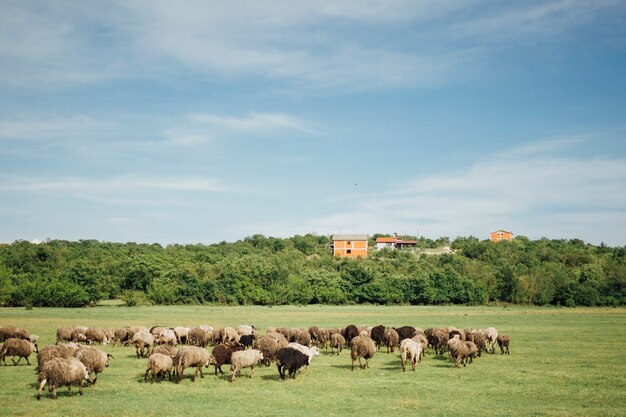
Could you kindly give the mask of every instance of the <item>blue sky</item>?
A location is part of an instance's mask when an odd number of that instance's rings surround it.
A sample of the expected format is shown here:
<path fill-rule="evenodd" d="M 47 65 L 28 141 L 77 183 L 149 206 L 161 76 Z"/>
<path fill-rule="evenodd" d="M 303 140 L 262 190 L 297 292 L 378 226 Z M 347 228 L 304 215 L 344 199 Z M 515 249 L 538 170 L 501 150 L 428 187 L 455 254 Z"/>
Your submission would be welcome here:
<path fill-rule="evenodd" d="M 626 24 L 626 4 L 622 1 L 370 1 L 84 1 L 0 1 L 0 242 L 51 238 L 170 243 L 208 243 L 234 241 L 256 233 L 280 237 L 309 233 L 415 233 L 431 238 L 475 235 L 484 240 L 492 230 L 503 229 L 532 238 L 580 238 L 594 244 L 626 245 Z"/>

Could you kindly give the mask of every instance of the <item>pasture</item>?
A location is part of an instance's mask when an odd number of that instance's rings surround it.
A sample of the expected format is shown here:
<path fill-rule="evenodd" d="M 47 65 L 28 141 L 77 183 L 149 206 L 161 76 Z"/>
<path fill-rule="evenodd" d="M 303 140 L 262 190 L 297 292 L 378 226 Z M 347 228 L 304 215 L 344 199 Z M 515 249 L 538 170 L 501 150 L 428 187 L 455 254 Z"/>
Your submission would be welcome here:
<path fill-rule="evenodd" d="M 275 366 L 255 368 L 255 378 L 248 378 L 249 368 L 232 384 L 225 365 L 226 376 L 215 377 L 212 367 L 205 370 L 205 378 L 191 382 L 192 369 L 188 369 L 181 384 L 164 381 L 152 384 L 142 382 L 148 359 L 136 359 L 133 347 L 102 347 L 114 356 L 109 367 L 99 377 L 96 385 L 87 387 L 81 398 L 74 389 L 70 398 L 65 387 L 58 390 L 58 400 L 52 400 L 47 390 L 41 401 L 36 401 L 36 357 L 31 357 L 31 366 L 0 366 L 0 415 L 13 416 L 183 416 L 208 415 L 285 416 L 293 415 L 366 416 L 394 415 L 457 416 L 626 416 L 626 308 L 577 308 L 417 306 L 290 306 L 268 307 L 183 306 L 125 307 L 105 305 L 93 308 L 72 309 L 50 308 L 0 308 L 0 325 L 16 325 L 40 336 L 39 348 L 54 343 L 56 329 L 61 326 L 81 325 L 114 328 L 129 325 L 191 325 L 208 324 L 214 327 L 252 323 L 264 333 L 267 326 L 306 327 L 342 327 L 348 324 L 429 327 L 433 326 L 494 327 L 511 338 L 511 355 L 484 355 L 466 368 L 456 369 L 450 361 L 429 351 L 417 370 L 402 372 L 399 353 L 388 354 L 384 348 L 371 360 L 369 369 L 351 371 L 349 347 L 336 357 L 325 350 L 294 380 L 281 381 Z"/>

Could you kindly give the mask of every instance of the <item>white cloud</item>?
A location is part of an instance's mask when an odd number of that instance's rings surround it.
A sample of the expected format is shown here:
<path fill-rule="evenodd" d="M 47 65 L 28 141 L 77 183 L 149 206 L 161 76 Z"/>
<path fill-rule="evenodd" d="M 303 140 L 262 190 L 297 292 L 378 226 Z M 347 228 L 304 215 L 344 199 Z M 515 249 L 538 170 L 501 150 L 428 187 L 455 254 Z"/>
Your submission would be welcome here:
<path fill-rule="evenodd" d="M 105 123 L 93 119 L 84 115 L 77 115 L 68 117 L 47 117 L 31 118 L 27 119 L 23 117 L 10 120 L 6 120 L 0 121 L 0 139 L 19 139 L 42 140 L 60 136 L 66 137 L 71 136 L 91 130 L 100 129 L 107 127 Z"/>
<path fill-rule="evenodd" d="M 296 118 L 282 113 L 252 113 L 246 117 L 239 118 L 235 117 L 210 114 L 191 114 L 188 116 L 189 120 L 203 124 L 234 131 L 242 131 L 246 132 L 253 131 L 294 130 L 310 133 L 314 131 L 306 126 L 303 122 Z"/>

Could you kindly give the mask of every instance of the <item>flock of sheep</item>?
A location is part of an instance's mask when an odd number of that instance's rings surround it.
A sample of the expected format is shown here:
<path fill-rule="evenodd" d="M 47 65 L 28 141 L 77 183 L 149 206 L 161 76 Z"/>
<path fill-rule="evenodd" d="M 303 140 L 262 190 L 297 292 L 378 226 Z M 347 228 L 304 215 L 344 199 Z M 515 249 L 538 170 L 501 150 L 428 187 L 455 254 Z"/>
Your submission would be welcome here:
<path fill-rule="evenodd" d="M 57 387 L 77 385 L 82 396 L 84 380 L 95 385 L 98 375 L 107 367 L 112 356 L 93 344 L 134 346 L 137 358 L 147 358 L 148 362 L 144 377 L 145 382 L 166 377 L 171 381 L 180 382 L 186 368 L 194 368 L 192 382 L 199 375 L 203 378 L 202 367 L 214 366 L 215 374 L 223 374 L 222 365 L 230 365 L 231 381 L 235 381 L 242 369 L 251 368 L 250 377 L 254 375 L 254 368 L 261 364 L 268 366 L 274 361 L 282 380 L 289 376 L 294 378 L 300 369 L 309 365 L 314 357 L 320 355 L 320 349 L 330 349 L 332 354 L 339 355 L 344 347 L 349 347 L 353 371 L 357 360 L 361 368 L 369 368 L 369 361 L 384 346 L 389 354 L 399 349 L 403 372 L 409 363 L 413 372 L 428 348 L 440 356 L 448 353 L 457 368 L 471 363 L 484 352 L 495 353 L 496 343 L 502 354 L 509 353 L 509 338 L 492 327 L 481 329 L 466 328 L 462 330 L 452 327 L 420 329 L 412 326 L 388 327 L 381 325 L 371 327 L 351 325 L 341 328 L 324 329 L 314 326 L 308 328 L 270 328 L 262 335 L 253 325 L 242 325 L 215 329 L 207 325 L 195 327 L 173 327 L 155 326 L 149 329 L 142 326 L 130 326 L 114 330 L 79 326 L 58 328 L 56 335 L 56 344 L 38 349 L 38 337 L 23 329 L 13 326 L 0 326 L 0 359 L 5 366 L 7 356 L 17 365 L 23 358 L 30 365 L 29 356 L 37 352 L 38 400 L 46 385 L 55 399 Z M 209 353 L 208 345 L 213 345 Z"/>

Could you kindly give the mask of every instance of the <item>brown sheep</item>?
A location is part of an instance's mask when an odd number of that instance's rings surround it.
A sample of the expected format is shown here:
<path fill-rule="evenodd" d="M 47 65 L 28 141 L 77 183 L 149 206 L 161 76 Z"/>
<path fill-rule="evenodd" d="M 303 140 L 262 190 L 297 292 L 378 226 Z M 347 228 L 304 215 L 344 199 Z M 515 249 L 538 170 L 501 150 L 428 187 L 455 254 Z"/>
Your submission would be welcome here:
<path fill-rule="evenodd" d="M 49 391 L 52 393 L 53 399 L 57 399 L 56 391 L 57 387 L 66 386 L 71 394 L 71 386 L 75 384 L 79 385 L 79 394 L 83 396 L 83 380 L 89 380 L 89 374 L 84 364 L 75 358 L 68 359 L 62 358 L 55 358 L 46 363 L 40 371 L 38 376 L 39 384 L 37 400 L 40 400 L 43 389 L 47 382 Z"/>
<path fill-rule="evenodd" d="M 30 339 L 30 333 L 26 330 L 18 327 L 12 326 L 2 326 L 0 329 L 0 342 L 3 342 L 11 338 L 21 339 L 28 340 Z"/>
<path fill-rule="evenodd" d="M 357 336 L 359 335 L 359 330 L 357 326 L 352 324 L 347 326 L 341 331 L 342 337 L 343 335 L 345 339 L 348 344 L 350 344 L 352 339 Z"/>
<path fill-rule="evenodd" d="M 113 358 L 113 356 L 95 347 L 81 347 L 74 353 L 74 357 L 80 360 L 86 367 L 90 375 L 90 382 L 95 385 L 98 373 L 101 373 L 105 368 L 109 366 L 109 358 Z"/>
<path fill-rule="evenodd" d="M 147 382 L 148 374 L 151 374 L 151 378 L 150 383 L 153 383 L 156 375 L 157 377 L 157 383 L 159 380 L 159 375 L 162 374 L 167 373 L 170 381 L 172 380 L 172 372 L 174 369 L 173 360 L 171 356 L 158 353 L 153 353 L 148 360 L 148 366 L 145 372 L 144 378 L 144 382 Z"/>
<path fill-rule="evenodd" d="M 72 339 L 72 334 L 74 330 L 74 327 L 61 327 L 57 329 L 56 336 L 56 343 L 58 344 L 62 342 L 70 342 Z"/>
<path fill-rule="evenodd" d="M 459 368 L 461 363 L 464 366 L 466 366 L 465 360 L 469 353 L 469 350 L 465 342 L 462 341 L 457 337 L 449 340 L 448 344 L 447 344 L 451 357 L 454 361 L 455 367 Z"/>
<path fill-rule="evenodd" d="M 509 346 L 509 337 L 505 334 L 499 334 L 497 337 L 497 342 L 499 347 L 501 351 L 501 355 L 505 353 L 510 355 Z"/>
<path fill-rule="evenodd" d="M 359 364 L 362 369 L 369 368 L 369 360 L 374 357 L 376 351 L 376 347 L 372 339 L 368 336 L 362 333 L 361 335 L 354 337 L 351 342 L 351 348 L 352 370 L 354 370 L 354 363 L 357 358 L 359 360 Z M 361 358 L 365 359 L 365 364 L 362 365 Z"/>
<path fill-rule="evenodd" d="M 280 348 L 277 339 L 273 338 L 268 335 L 264 335 L 255 340 L 254 347 L 259 350 L 263 353 L 263 362 L 267 367 L 274 359 L 276 354 Z"/>
<path fill-rule="evenodd" d="M 160 345 L 155 347 L 154 347 L 151 353 L 151 355 L 157 353 L 163 354 L 164 355 L 169 356 L 173 359 L 176 355 L 178 351 L 175 347 L 167 345 Z"/>
<path fill-rule="evenodd" d="M 341 334 L 342 333 L 332 333 L 330 336 L 330 341 L 331 353 L 334 353 L 334 349 L 337 349 L 337 355 L 339 355 L 343 348 L 346 344 L 346 340 L 345 339 Z"/>
<path fill-rule="evenodd" d="M 310 347 L 312 346 L 312 340 L 308 330 L 304 329 L 297 329 L 293 332 L 293 336 L 291 342 L 299 343 L 299 344 Z"/>
<path fill-rule="evenodd" d="M 7 356 L 12 357 L 11 359 L 15 367 L 19 363 L 23 357 L 26 359 L 28 365 L 30 365 L 29 356 L 33 353 L 38 352 L 37 347 L 33 343 L 28 340 L 21 339 L 15 338 L 11 338 L 5 341 L 0 352 L 0 358 L 5 365 L 6 365 L 5 359 Z M 20 358 L 18 358 L 17 363 L 14 358 L 12 358 L 16 356 Z"/>
<path fill-rule="evenodd" d="M 387 347 L 387 353 L 391 352 L 392 354 L 394 351 L 395 347 L 397 347 L 399 343 L 399 336 L 397 332 L 394 328 L 388 326 L 385 330 L 384 336 L 384 340 Z"/>
<path fill-rule="evenodd" d="M 221 368 L 222 365 L 227 364 L 231 364 L 231 357 L 234 351 L 243 351 L 243 346 L 239 344 L 231 345 L 223 344 L 219 344 L 213 348 L 212 353 L 211 351 L 212 363 L 215 368 L 215 376 L 218 372 L 218 369 L 221 374 L 225 374 L 224 373 Z"/>
<path fill-rule="evenodd" d="M 286 347 L 289 342 L 288 339 L 281 333 L 276 332 L 272 333 L 268 333 L 267 336 L 274 338 L 278 343 L 279 345 L 279 349 L 282 348 Z"/>
<path fill-rule="evenodd" d="M 221 342 L 224 344 L 235 345 L 239 340 L 239 334 L 236 330 L 231 327 L 224 327 L 223 329 L 222 327 L 221 337 L 222 335 Z"/>
<path fill-rule="evenodd" d="M 372 328 L 370 332 L 371 339 L 375 342 L 377 349 L 380 349 L 380 346 L 384 343 L 385 339 L 384 335 L 385 331 L 385 326 L 383 325 L 377 325 Z"/>
<path fill-rule="evenodd" d="M 154 343 L 154 337 L 150 332 L 140 331 L 142 332 L 135 333 L 132 339 L 132 345 L 136 348 L 136 352 L 137 358 L 142 357 L 146 357 L 149 352 L 150 348 Z"/>
<path fill-rule="evenodd" d="M 88 344 L 98 343 L 99 344 L 106 345 L 109 341 L 104 329 L 98 328 L 88 328 L 85 334 L 86 340 Z"/>
<path fill-rule="evenodd" d="M 198 372 L 203 379 L 204 377 L 202 370 L 203 366 L 207 368 L 212 362 L 211 357 L 206 349 L 195 346 L 183 346 L 178 352 L 173 361 L 173 366 L 175 367 L 177 379 L 176 383 L 180 383 L 181 379 L 182 379 L 184 370 L 188 367 L 195 367 L 196 369 L 192 377 L 194 383 Z"/>
<path fill-rule="evenodd" d="M 469 364 L 473 363 L 473 359 L 475 359 L 477 355 L 478 351 L 477 347 L 475 343 L 471 341 L 464 341 L 468 350 L 466 361 L 469 359 Z"/>
<path fill-rule="evenodd" d="M 192 346 L 205 347 L 213 340 L 214 334 L 209 331 L 204 329 L 200 327 L 194 327 L 188 332 L 187 337 L 187 343 Z"/>
<path fill-rule="evenodd" d="M 41 370 L 46 363 L 51 360 L 57 358 L 63 358 L 68 359 L 72 358 L 74 354 L 78 348 L 78 344 L 68 344 L 52 345 L 44 347 L 38 352 L 37 357 L 38 362 L 37 371 Z"/>

